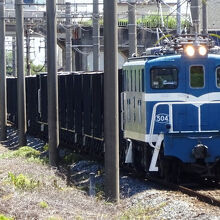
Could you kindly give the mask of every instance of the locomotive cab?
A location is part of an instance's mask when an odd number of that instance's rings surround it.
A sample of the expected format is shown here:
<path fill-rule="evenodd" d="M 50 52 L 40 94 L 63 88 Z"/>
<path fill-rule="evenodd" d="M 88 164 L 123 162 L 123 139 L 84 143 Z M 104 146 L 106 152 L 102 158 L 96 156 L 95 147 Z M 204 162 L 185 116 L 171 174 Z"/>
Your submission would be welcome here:
<path fill-rule="evenodd" d="M 165 158 L 176 158 L 184 164 L 196 165 L 195 171 L 201 172 L 205 175 L 210 174 L 211 167 L 218 161 L 220 154 L 220 135 L 219 137 L 220 126 L 216 121 L 220 121 L 220 116 L 218 113 L 220 109 L 220 91 L 216 82 L 219 82 L 219 66 L 219 55 L 210 55 L 205 58 L 196 57 L 192 59 L 180 56 L 160 58 L 160 67 L 158 67 L 158 60 L 150 61 L 146 67 L 149 82 L 146 93 L 145 100 L 147 104 L 147 115 L 151 115 L 151 123 L 148 124 L 148 132 L 150 136 L 154 134 L 163 134 L 163 150 Z M 149 168 L 153 171 L 157 171 L 155 161 L 153 166 Z M 153 143 L 149 143 L 154 147 Z"/>
<path fill-rule="evenodd" d="M 220 147 L 220 108 L 220 56 L 215 54 L 208 53 L 208 43 L 206 46 L 202 38 L 202 44 L 183 44 L 181 53 L 176 53 L 172 55 L 163 55 L 143 61 L 144 65 L 144 74 L 141 79 L 143 87 L 141 92 L 142 100 L 137 100 L 137 107 L 139 102 L 142 102 L 141 117 L 135 124 L 136 117 L 140 111 L 135 112 L 129 109 L 130 105 L 135 109 L 136 103 L 129 100 L 136 100 L 135 94 L 125 91 L 123 95 L 124 105 L 123 120 L 124 118 L 124 136 L 133 141 L 133 152 L 138 151 L 138 147 L 143 146 L 142 152 L 151 156 L 144 157 L 147 165 L 146 170 L 153 172 L 161 171 L 165 175 L 177 175 L 180 168 L 196 173 L 200 176 L 209 177 L 220 177 L 219 169 Z M 132 158 L 141 157 L 141 153 L 135 153 Z M 129 64 L 130 68 L 136 68 L 136 64 L 133 60 L 133 64 Z M 137 124 L 143 124 L 139 131 Z M 124 69 L 126 71 L 128 63 Z M 144 151 L 145 148 L 151 149 Z M 126 78 L 124 82 L 128 83 Z"/>

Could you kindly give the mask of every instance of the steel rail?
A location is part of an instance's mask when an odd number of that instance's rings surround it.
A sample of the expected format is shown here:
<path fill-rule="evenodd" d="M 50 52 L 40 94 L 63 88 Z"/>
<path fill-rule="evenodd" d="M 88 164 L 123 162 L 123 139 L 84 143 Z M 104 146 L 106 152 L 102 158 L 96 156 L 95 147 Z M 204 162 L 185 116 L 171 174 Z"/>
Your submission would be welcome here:
<path fill-rule="evenodd" d="M 148 175 L 147 176 L 147 180 L 151 181 L 151 182 L 161 186 L 166 187 L 172 190 L 179 191 L 182 193 L 186 194 L 192 197 L 196 197 L 199 201 L 215 206 L 220 207 L 220 200 L 217 199 L 211 196 L 205 195 L 201 193 L 191 189 L 183 186 L 181 185 L 176 184 L 168 182 L 165 181 L 158 178 L 152 177 Z"/>

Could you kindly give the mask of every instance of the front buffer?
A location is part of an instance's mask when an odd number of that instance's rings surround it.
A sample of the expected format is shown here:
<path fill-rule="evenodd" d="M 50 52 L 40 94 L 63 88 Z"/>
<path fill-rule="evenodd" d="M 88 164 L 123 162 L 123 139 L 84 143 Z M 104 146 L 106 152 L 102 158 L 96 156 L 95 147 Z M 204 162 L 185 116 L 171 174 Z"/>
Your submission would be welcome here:
<path fill-rule="evenodd" d="M 181 164 L 181 166 L 186 172 L 199 174 L 200 176 L 209 177 L 215 177 L 219 178 L 220 176 L 220 136 L 220 132 L 214 132 L 210 133 L 183 133 L 169 134 L 171 133 L 164 134 L 164 158 L 170 158 L 177 159 Z"/>

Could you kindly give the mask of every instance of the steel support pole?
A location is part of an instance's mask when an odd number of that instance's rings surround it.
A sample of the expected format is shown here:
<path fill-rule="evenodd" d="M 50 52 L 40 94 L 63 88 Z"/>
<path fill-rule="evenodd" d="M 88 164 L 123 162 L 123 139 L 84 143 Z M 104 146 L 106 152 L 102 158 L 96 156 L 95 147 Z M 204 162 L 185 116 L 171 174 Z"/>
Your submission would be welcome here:
<path fill-rule="evenodd" d="M 30 37 L 28 28 L 27 26 L 26 35 L 26 64 L 27 72 L 27 76 L 30 76 L 31 74 L 30 58 Z"/>
<path fill-rule="evenodd" d="M 44 37 L 45 43 L 45 72 L 48 72 L 48 68 L 47 65 L 48 67 L 48 63 L 47 52 L 48 52 L 47 49 L 47 29 L 45 32 L 45 39 Z M 47 13 L 45 13 L 44 19 L 47 20 Z"/>
<path fill-rule="evenodd" d="M 65 71 L 71 72 L 72 70 L 72 35 L 71 18 L 71 4 L 70 2 L 66 2 L 66 41 L 65 50 L 66 54 L 65 65 Z"/>
<path fill-rule="evenodd" d="M 117 1 L 115 0 L 104 0 L 104 128 L 105 150 L 105 192 L 106 198 L 112 201 L 119 202 L 119 119 L 118 96 L 118 38 Z"/>
<path fill-rule="evenodd" d="M 12 60 L 13 72 L 13 76 L 16 77 L 17 77 L 17 67 L 16 60 L 17 60 L 16 56 L 17 58 L 16 53 L 16 37 L 13 37 L 12 40 L 12 57 L 13 55 Z"/>
<path fill-rule="evenodd" d="M 17 84 L 17 91 L 18 99 L 17 97 L 18 103 L 18 138 L 19 146 L 25 146 L 27 142 L 26 137 L 27 128 L 26 119 L 26 94 L 25 83 L 24 62 L 24 24 L 23 5 L 23 0 L 16 0 L 15 2 L 16 14 L 16 29 L 17 49 L 17 77 L 18 75 Z"/>
<path fill-rule="evenodd" d="M 48 66 L 47 68 L 48 64 L 47 52 L 48 54 L 47 49 L 47 35 L 45 38 L 45 70 L 47 73 L 48 70 Z"/>
<path fill-rule="evenodd" d="M 0 0 L 0 141 L 2 141 L 6 140 L 7 136 L 6 132 L 7 118 L 7 107 L 6 88 L 6 67 L 5 48 L 5 0 Z"/>
<path fill-rule="evenodd" d="M 47 47 L 48 55 L 47 53 L 48 61 L 48 77 L 47 81 L 48 95 L 48 125 L 49 145 L 49 162 L 51 166 L 57 166 L 58 164 L 58 157 L 59 135 L 59 129 L 58 106 L 58 87 L 57 64 L 57 32 L 56 5 L 56 0 L 47 0 L 47 5 L 46 3 L 47 9 L 47 43 L 48 49 Z"/>
<path fill-rule="evenodd" d="M 180 35 L 181 33 L 181 0 L 177 0 L 177 34 Z"/>
<path fill-rule="evenodd" d="M 99 17 L 99 0 L 93 0 L 93 71 L 99 71 L 99 66 L 100 48 L 100 34 Z"/>
<path fill-rule="evenodd" d="M 129 41 L 129 56 L 130 58 L 133 54 L 137 54 L 137 34 L 136 17 L 136 4 L 134 0 L 129 0 L 128 3 L 128 23 Z"/>
<path fill-rule="evenodd" d="M 202 12 L 203 20 L 202 18 L 203 22 L 203 34 L 208 34 L 208 27 L 206 26 L 208 26 L 207 11 L 207 1 L 209 0 L 203 0 L 202 3 Z"/>
<path fill-rule="evenodd" d="M 191 13 L 193 25 L 193 33 L 195 33 L 199 34 L 200 32 L 200 26 L 199 11 L 199 0 L 191 0 Z"/>

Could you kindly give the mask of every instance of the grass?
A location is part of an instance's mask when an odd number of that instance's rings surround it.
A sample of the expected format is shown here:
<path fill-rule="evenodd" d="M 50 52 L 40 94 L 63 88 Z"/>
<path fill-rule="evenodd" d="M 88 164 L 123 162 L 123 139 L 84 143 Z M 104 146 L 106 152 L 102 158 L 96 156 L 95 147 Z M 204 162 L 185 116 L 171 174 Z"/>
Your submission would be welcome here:
<path fill-rule="evenodd" d="M 96 196 L 97 200 L 101 200 L 104 199 L 104 194 L 105 196 L 104 189 L 104 184 L 96 184 L 95 187 Z"/>
<path fill-rule="evenodd" d="M 49 149 L 49 145 L 47 143 L 43 148 L 44 151 L 48 151 Z"/>
<path fill-rule="evenodd" d="M 49 207 L 48 203 L 44 201 L 41 201 L 39 204 L 40 207 L 44 209 Z"/>
<path fill-rule="evenodd" d="M 78 216 L 74 218 L 76 219 L 74 220 L 83 220 L 85 219 L 80 216 Z"/>
<path fill-rule="evenodd" d="M 35 157 L 35 158 L 40 156 L 40 152 L 30 147 L 26 146 L 19 148 L 18 150 L 12 151 L 5 153 L 0 156 L 2 158 L 7 158 L 20 157 L 27 158 L 31 157 Z"/>
<path fill-rule="evenodd" d="M 19 149 L 14 151 L 10 151 L 6 153 L 0 155 L 0 158 L 4 159 L 13 158 L 19 157 L 27 159 L 27 161 L 32 162 L 45 164 L 48 163 L 48 158 L 41 158 L 41 152 L 30 147 L 26 146 L 20 148 Z"/>
<path fill-rule="evenodd" d="M 67 164 L 71 164 L 75 162 L 78 162 L 84 159 L 83 158 L 81 155 L 73 153 L 71 153 L 67 155 L 63 158 L 64 163 Z"/>
<path fill-rule="evenodd" d="M 7 217 L 2 214 L 0 214 L 0 220 L 13 220 L 13 218 Z"/>
<path fill-rule="evenodd" d="M 153 219 L 157 217 L 158 216 L 161 209 L 162 208 L 166 205 L 166 203 L 162 203 L 157 207 L 150 207 L 144 206 L 140 204 L 137 205 L 125 211 L 118 219 L 122 220 L 139 219 L 145 219 L 143 220 Z"/>
<path fill-rule="evenodd" d="M 13 184 L 17 189 L 26 190 L 33 190 L 35 188 L 39 187 L 40 183 L 40 182 L 30 178 L 22 174 L 16 175 L 10 172 L 9 171 L 8 176 L 9 182 Z"/>
<path fill-rule="evenodd" d="M 64 219 L 58 216 L 56 217 L 57 216 L 52 216 L 46 219 L 49 220 L 62 220 Z"/>
<path fill-rule="evenodd" d="M 13 194 L 9 193 L 11 194 L 4 195 L 1 197 L 2 201 L 6 201 L 10 200 L 13 196 Z"/>

